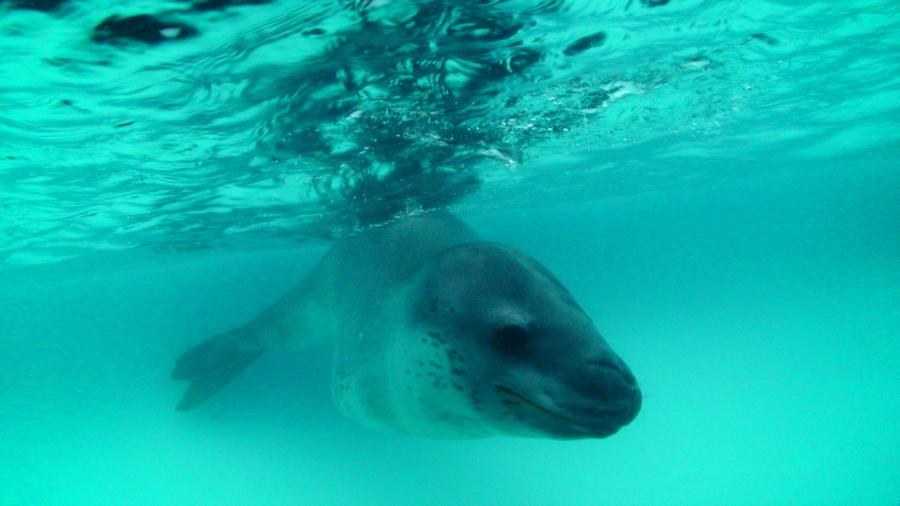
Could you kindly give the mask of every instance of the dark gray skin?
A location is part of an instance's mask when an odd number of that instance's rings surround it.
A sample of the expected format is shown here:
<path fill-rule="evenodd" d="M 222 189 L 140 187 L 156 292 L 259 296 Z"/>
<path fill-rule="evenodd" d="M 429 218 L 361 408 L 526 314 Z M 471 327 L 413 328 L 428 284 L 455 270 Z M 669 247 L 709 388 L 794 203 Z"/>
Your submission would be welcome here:
<path fill-rule="evenodd" d="M 641 408 L 641 393 L 630 370 L 601 337 L 593 323 L 558 280 L 535 260 L 506 246 L 479 240 L 469 227 L 445 211 L 404 219 L 337 242 L 312 272 L 296 288 L 248 324 L 205 341 L 182 355 L 172 377 L 192 382 L 178 409 L 193 409 L 227 383 L 264 351 L 311 340 L 327 340 L 334 344 L 333 401 L 344 414 L 368 426 L 428 437 L 478 437 L 504 435 L 566 439 L 607 437 L 632 420 Z"/>

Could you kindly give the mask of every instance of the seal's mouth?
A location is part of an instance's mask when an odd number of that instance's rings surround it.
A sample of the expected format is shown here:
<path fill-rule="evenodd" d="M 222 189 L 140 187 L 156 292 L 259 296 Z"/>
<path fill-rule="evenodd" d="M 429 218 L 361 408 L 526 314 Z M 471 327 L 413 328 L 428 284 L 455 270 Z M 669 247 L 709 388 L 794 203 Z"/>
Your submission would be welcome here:
<path fill-rule="evenodd" d="M 605 437 L 614 433 L 618 430 L 617 426 L 593 420 L 589 423 L 582 422 L 536 402 L 521 394 L 503 385 L 495 384 L 494 387 L 503 402 L 523 406 L 531 412 L 536 414 L 547 422 L 563 437 Z"/>
<path fill-rule="evenodd" d="M 542 413 L 560 420 L 574 424 L 577 424 L 577 422 L 535 402 L 509 388 L 502 385 L 495 385 L 495 389 L 502 397 L 523 403 L 528 406 Z"/>

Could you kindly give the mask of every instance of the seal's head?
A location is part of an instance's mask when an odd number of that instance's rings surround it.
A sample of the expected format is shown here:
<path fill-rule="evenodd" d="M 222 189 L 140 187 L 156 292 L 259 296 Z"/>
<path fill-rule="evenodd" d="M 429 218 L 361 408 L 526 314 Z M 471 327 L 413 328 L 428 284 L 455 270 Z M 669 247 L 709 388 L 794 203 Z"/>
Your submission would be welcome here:
<path fill-rule="evenodd" d="M 459 380 L 454 386 L 462 393 L 473 417 L 489 432 L 515 435 L 561 438 L 594 438 L 612 435 L 636 416 L 641 406 L 641 394 L 632 372 L 602 338 L 589 318 L 555 277 L 533 259 L 500 245 L 489 243 L 470 243 L 452 248 L 437 258 L 421 274 L 413 320 L 421 335 L 427 335 L 448 355 L 448 365 Z"/>

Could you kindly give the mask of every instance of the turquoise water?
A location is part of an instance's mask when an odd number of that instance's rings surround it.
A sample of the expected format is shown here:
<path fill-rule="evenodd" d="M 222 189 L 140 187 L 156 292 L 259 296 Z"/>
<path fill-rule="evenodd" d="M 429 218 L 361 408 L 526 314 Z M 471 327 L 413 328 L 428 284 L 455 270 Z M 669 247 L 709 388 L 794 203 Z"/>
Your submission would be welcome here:
<path fill-rule="evenodd" d="M 531 1 L 149 2 L 0 0 L 0 373 L 0 505 L 400 505 L 404 504 L 617 505 L 880 505 L 900 502 L 900 90 L 900 5 L 892 1 Z M 466 441 L 423 440 L 371 431 L 342 418 L 330 404 L 328 348 L 265 356 L 199 411 L 174 412 L 182 387 L 167 378 L 175 360 L 189 345 L 248 320 L 293 286 L 337 237 L 403 215 L 448 205 L 486 238 L 510 244 L 532 255 L 556 273 L 635 372 L 646 398 L 637 420 L 607 440 L 562 441 L 501 438 Z"/>

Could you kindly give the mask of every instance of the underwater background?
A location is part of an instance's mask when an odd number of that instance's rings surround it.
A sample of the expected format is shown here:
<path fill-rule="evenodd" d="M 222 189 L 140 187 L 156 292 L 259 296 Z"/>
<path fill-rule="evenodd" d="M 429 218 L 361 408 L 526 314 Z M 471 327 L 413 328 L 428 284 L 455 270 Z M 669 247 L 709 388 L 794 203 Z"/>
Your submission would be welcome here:
<path fill-rule="evenodd" d="M 897 505 L 900 495 L 900 1 L 891 0 L 806 1 L 642 0 L 327 1 L 205 0 L 186 1 L 0 0 L 0 505 L 761 505 Z M 562 280 L 635 373 L 645 396 L 638 418 L 609 439 L 572 441 L 504 438 L 450 441 L 403 437 L 365 429 L 341 417 L 331 405 L 329 347 L 265 356 L 197 412 L 175 412 L 183 386 L 168 379 L 176 357 L 194 343 L 247 321 L 293 286 L 325 251 L 331 239 L 403 216 L 448 206 L 487 239 L 507 243 L 537 258 Z"/>

